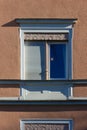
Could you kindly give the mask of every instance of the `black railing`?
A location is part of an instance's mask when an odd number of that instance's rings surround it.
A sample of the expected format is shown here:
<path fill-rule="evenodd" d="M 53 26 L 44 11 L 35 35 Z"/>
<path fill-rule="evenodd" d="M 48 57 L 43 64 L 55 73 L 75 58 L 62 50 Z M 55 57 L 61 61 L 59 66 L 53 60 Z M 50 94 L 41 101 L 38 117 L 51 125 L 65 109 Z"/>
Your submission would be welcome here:
<path fill-rule="evenodd" d="M 20 84 L 29 83 L 27 84 L 32 83 L 38 83 L 36 84 L 41 83 L 45 84 L 44 83 L 46 84 L 50 84 L 48 83 L 53 84 L 67 84 L 80 85 L 87 85 L 87 79 L 80 79 L 66 80 L 25 80 L 11 79 L 12 80 L 8 79 L 1 79 L 0 82 L 0 84 Z"/>

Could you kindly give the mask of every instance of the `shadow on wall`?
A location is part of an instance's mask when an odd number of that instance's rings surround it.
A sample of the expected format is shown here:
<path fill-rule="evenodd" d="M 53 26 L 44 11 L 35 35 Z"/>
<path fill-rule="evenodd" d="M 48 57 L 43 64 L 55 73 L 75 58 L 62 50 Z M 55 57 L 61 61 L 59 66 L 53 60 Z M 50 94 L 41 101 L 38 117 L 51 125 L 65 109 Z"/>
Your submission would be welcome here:
<path fill-rule="evenodd" d="M 8 106 L 10 105 L 4 107 L 2 104 L 0 107 L 0 111 L 5 111 L 12 112 L 10 111 L 14 112 L 12 111 L 17 112 L 15 111 L 19 112 L 23 111 L 21 112 L 55 112 L 53 111 L 58 112 L 73 112 L 71 111 L 76 112 L 78 111 L 79 112 L 87 111 L 87 106 L 85 105 L 81 106 L 83 105 L 79 105 L 73 106 L 75 105 L 71 106 L 73 105 L 68 106 L 66 105 L 67 106 L 63 105 L 58 105 L 60 106 L 53 105 L 55 106 L 49 105 L 51 106 L 45 105 L 46 106 L 42 105 L 34 105 L 36 106 L 32 105 L 12 105 Z"/>
<path fill-rule="evenodd" d="M 16 23 L 16 19 L 13 20 L 2 25 L 2 27 L 18 27 L 18 23 Z"/>

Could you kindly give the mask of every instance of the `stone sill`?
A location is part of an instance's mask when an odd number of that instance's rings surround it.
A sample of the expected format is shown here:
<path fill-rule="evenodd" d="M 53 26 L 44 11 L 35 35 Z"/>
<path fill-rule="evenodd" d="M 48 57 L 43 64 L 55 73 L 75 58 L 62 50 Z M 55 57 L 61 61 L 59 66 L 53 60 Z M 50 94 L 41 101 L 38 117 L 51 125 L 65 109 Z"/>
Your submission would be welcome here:
<path fill-rule="evenodd" d="M 57 102 L 66 101 L 87 101 L 87 97 L 66 97 L 68 98 L 64 97 L 58 97 L 60 98 L 56 97 L 58 98 L 54 97 L 52 98 L 51 96 L 47 98 L 45 97 L 39 98 L 41 97 L 34 98 L 36 97 L 30 96 L 30 100 L 29 97 L 25 98 L 22 96 L 19 97 L 0 97 L 0 101 L 30 101 L 31 102 L 35 101 L 36 102 L 41 101 L 42 102 L 47 101 L 45 102 L 53 101 L 51 102 L 59 101 Z M 56 96 L 56 95 L 55 94 L 55 96 Z"/>

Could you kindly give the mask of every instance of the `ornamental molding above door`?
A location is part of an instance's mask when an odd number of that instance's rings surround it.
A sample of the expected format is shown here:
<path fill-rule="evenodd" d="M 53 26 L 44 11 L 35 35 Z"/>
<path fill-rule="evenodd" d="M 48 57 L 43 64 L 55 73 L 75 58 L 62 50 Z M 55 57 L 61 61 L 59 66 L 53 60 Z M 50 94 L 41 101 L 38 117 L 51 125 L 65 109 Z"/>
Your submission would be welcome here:
<path fill-rule="evenodd" d="M 68 33 L 50 33 L 52 34 L 48 33 L 24 33 L 24 40 L 55 40 L 64 41 L 68 41 Z"/>

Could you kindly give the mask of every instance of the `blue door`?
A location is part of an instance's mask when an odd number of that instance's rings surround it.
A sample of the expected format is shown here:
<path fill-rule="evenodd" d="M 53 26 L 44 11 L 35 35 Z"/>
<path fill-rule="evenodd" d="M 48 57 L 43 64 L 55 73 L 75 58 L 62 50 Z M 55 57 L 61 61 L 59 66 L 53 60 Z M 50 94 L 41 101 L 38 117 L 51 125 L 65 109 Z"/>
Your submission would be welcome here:
<path fill-rule="evenodd" d="M 50 78 L 57 79 L 61 78 L 60 79 L 66 78 L 66 44 L 50 44 Z"/>

